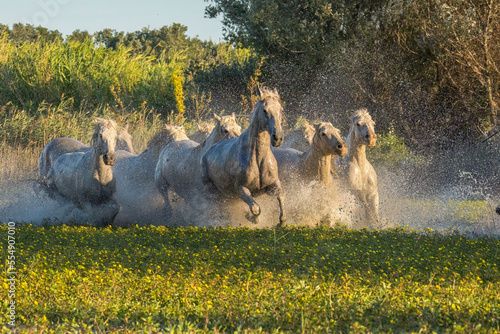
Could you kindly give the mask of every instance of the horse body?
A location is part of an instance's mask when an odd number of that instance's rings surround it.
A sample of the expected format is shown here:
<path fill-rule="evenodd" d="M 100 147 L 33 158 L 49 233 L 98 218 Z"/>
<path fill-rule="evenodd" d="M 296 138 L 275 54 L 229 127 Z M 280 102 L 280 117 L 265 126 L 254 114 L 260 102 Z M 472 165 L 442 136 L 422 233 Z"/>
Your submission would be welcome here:
<path fill-rule="evenodd" d="M 366 222 L 368 226 L 376 224 L 379 219 L 379 212 L 378 214 L 379 202 L 377 176 L 376 172 L 371 164 L 366 157 L 366 147 L 375 147 L 377 137 L 374 129 L 375 123 L 371 118 L 366 109 L 359 109 L 351 119 L 352 123 L 347 139 L 348 149 L 348 153 L 344 160 L 345 171 L 349 190 L 361 203 L 365 209 Z"/>
<path fill-rule="evenodd" d="M 46 183 L 47 175 L 54 161 L 62 155 L 67 153 L 80 152 L 84 152 L 89 150 L 91 148 L 89 146 L 84 144 L 77 140 L 72 138 L 60 137 L 62 138 L 56 138 L 51 141 L 46 145 L 41 154 L 39 160 L 39 178 L 42 183 Z"/>
<path fill-rule="evenodd" d="M 201 180 L 200 161 L 203 154 L 214 144 L 223 140 L 238 137 L 241 133 L 241 128 L 236 122 L 235 116 L 224 116 L 220 117 L 215 114 L 216 124 L 207 139 L 200 144 L 192 140 L 186 140 L 174 141 L 166 145 L 159 157 L 155 172 L 155 183 L 161 194 L 164 195 L 167 214 L 170 209 L 168 197 L 168 191 L 172 190 L 187 201 L 188 201 L 204 190 Z"/>
<path fill-rule="evenodd" d="M 46 176 L 48 187 L 56 191 L 65 198 L 73 202 L 85 211 L 97 225 L 110 224 L 120 209 L 115 199 L 116 186 L 111 167 L 115 163 L 116 125 L 115 121 L 98 119 L 92 141 L 92 147 L 86 150 L 63 154 L 56 158 Z"/>
<path fill-rule="evenodd" d="M 47 175 L 54 161 L 62 155 L 68 153 L 81 152 L 85 152 L 91 149 L 91 147 L 73 138 L 62 137 L 54 139 L 46 145 L 41 154 L 39 160 L 39 174 L 40 182 L 45 183 Z M 122 150 L 133 153 L 134 151 L 132 144 L 132 138 L 128 131 L 128 124 L 124 127 L 120 127 L 117 132 L 115 151 Z"/>
<path fill-rule="evenodd" d="M 243 132 L 240 137 L 223 141 L 215 144 L 209 148 L 202 158 L 202 179 L 205 185 L 211 190 L 230 197 L 236 195 L 248 205 L 256 224 L 261 210 L 259 206 L 252 196 L 264 191 L 272 193 L 277 196 L 280 209 L 280 226 L 285 222 L 283 202 L 284 196 L 278 174 L 278 168 L 276 160 L 271 150 L 271 145 L 277 147 L 283 142 L 283 131 L 281 127 L 281 117 L 282 109 L 278 93 L 274 90 L 259 90 L 260 98 L 255 107 L 248 129 Z"/>
<path fill-rule="evenodd" d="M 117 151 L 117 161 L 113 168 L 117 186 L 117 200 L 122 209 L 116 219 L 116 224 L 121 225 L 126 225 L 134 222 L 142 224 L 151 223 L 158 221 L 162 218 L 163 208 L 164 202 L 154 183 L 154 175 L 157 162 L 162 149 L 168 144 L 173 141 L 188 140 L 183 128 L 167 125 L 164 129 L 153 137 L 149 142 L 146 149 L 139 155 L 132 154 L 128 152 L 122 151 Z"/>

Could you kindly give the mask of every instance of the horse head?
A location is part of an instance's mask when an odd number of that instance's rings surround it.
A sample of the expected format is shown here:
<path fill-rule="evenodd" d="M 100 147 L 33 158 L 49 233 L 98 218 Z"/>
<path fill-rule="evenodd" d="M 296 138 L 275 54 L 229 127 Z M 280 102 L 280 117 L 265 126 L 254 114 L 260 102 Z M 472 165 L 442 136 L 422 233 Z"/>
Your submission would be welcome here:
<path fill-rule="evenodd" d="M 270 135 L 272 147 L 278 147 L 282 144 L 284 136 L 284 132 L 281 125 L 282 121 L 283 110 L 280 97 L 276 89 L 272 91 L 266 88 L 259 88 L 260 99 L 255 106 L 254 112 L 258 118 L 259 129 L 265 129 Z"/>
<path fill-rule="evenodd" d="M 236 138 L 241 135 L 241 127 L 237 124 L 234 112 L 231 116 L 227 115 L 221 117 L 215 114 L 214 115 L 215 119 L 217 123 L 216 127 L 218 128 L 218 134 L 220 138 L 227 139 Z"/>
<path fill-rule="evenodd" d="M 375 123 L 372 119 L 368 112 L 364 107 L 355 113 L 351 118 L 352 124 L 350 134 L 354 136 L 355 140 L 362 145 L 366 145 L 373 148 L 376 144 L 377 136 L 374 129 Z"/>
<path fill-rule="evenodd" d="M 313 145 L 318 148 L 325 155 L 337 155 L 343 158 L 347 153 L 347 145 L 342 139 L 340 134 L 340 130 L 334 127 L 331 123 L 327 122 L 323 122 L 314 124 L 315 132 L 313 139 Z"/>
<path fill-rule="evenodd" d="M 98 118 L 94 121 L 96 122 L 95 129 L 94 133 L 92 137 L 92 145 L 98 154 L 103 156 L 103 161 L 106 165 L 113 166 L 116 160 L 115 157 L 115 152 L 117 137 L 117 124 L 113 120 L 109 120 Z"/>

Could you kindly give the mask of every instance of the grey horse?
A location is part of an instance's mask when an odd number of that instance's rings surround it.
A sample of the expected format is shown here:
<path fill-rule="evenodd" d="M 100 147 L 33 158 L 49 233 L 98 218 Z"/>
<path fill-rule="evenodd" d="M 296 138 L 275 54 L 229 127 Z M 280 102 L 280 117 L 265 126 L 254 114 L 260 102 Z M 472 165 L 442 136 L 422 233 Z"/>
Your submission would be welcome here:
<path fill-rule="evenodd" d="M 256 104 L 248 127 L 238 138 L 225 140 L 213 145 L 202 157 L 202 179 L 205 185 L 211 192 L 232 198 L 236 196 L 245 202 L 250 209 L 254 223 L 258 223 L 258 217 L 261 212 L 259 204 L 252 197 L 264 191 L 277 196 L 280 209 L 280 221 L 278 226 L 283 225 L 285 221 L 284 204 L 284 195 L 279 178 L 277 162 L 271 150 L 271 145 L 279 147 L 283 140 L 283 132 L 281 124 L 283 111 L 279 95 L 276 90 L 272 91 L 266 88 L 259 88 L 260 99 Z"/>

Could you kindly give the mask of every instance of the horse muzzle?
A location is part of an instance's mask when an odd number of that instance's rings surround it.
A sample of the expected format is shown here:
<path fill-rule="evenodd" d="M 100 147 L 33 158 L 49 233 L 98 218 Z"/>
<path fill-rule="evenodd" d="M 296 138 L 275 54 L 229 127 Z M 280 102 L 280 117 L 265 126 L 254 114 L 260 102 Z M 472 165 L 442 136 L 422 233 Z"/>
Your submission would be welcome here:
<path fill-rule="evenodd" d="M 336 153 L 341 157 L 342 157 L 346 156 L 348 151 L 347 146 L 347 145 L 343 144 L 345 145 L 338 145 L 336 149 Z"/>
<path fill-rule="evenodd" d="M 377 136 L 375 135 L 368 135 L 366 136 L 367 146 L 370 147 L 374 147 L 376 146 Z"/>
<path fill-rule="evenodd" d="M 284 136 L 282 135 L 273 134 L 271 137 L 271 142 L 272 146 L 277 147 L 279 147 L 283 142 L 283 140 Z"/>
<path fill-rule="evenodd" d="M 103 160 L 105 164 L 110 166 L 114 166 L 114 165 L 116 161 L 115 155 L 113 154 L 108 153 L 103 156 Z"/>

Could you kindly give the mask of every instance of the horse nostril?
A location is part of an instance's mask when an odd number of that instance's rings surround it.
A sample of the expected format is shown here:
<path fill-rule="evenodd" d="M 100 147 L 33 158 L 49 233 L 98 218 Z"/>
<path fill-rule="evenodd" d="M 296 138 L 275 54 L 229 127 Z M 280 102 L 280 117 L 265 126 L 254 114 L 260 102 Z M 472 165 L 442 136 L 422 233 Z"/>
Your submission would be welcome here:
<path fill-rule="evenodd" d="M 336 147 L 339 149 L 343 149 L 344 146 L 341 144 L 340 144 Z"/>

